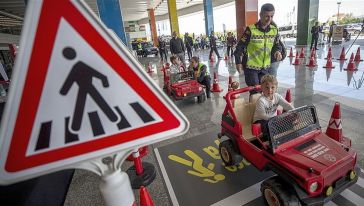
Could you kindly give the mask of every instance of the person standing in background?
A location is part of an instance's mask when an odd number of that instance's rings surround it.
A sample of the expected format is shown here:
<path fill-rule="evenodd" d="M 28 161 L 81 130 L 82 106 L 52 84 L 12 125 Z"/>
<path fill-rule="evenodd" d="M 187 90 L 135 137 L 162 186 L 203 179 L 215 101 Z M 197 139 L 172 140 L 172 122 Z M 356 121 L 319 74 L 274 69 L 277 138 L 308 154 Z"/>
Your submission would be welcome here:
<path fill-rule="evenodd" d="M 167 53 L 166 44 L 163 38 L 161 37 L 159 37 L 158 40 L 158 46 L 160 54 L 161 60 L 163 63 L 163 55 L 166 63 L 167 61 Z"/>
<path fill-rule="evenodd" d="M 228 31 L 227 36 L 227 40 L 226 38 L 227 46 L 227 55 L 230 56 L 230 50 L 231 52 L 231 58 L 233 55 L 233 47 L 234 47 L 236 43 L 236 39 L 235 38 L 230 31 L 229 33 Z"/>
<path fill-rule="evenodd" d="M 174 30 L 172 39 L 170 41 L 170 50 L 172 55 L 174 55 L 178 56 L 184 66 L 184 68 L 186 68 L 185 59 L 185 50 L 184 45 L 182 39 L 178 37 L 176 31 L 175 32 Z"/>
<path fill-rule="evenodd" d="M 315 24 L 311 29 L 311 34 L 312 36 L 310 49 L 312 50 L 313 48 L 313 44 L 316 51 L 317 49 L 318 51 L 317 45 L 319 36 L 319 32 L 320 26 L 319 28 L 318 22 L 315 22 Z"/>
<path fill-rule="evenodd" d="M 216 40 L 216 38 L 213 31 L 211 31 L 211 34 L 209 38 L 210 44 L 210 50 L 209 59 L 211 59 L 213 51 L 214 53 L 215 51 L 215 53 L 218 57 L 218 59 L 222 59 L 221 58 L 217 49 Z"/>
<path fill-rule="evenodd" d="M 188 56 L 189 61 L 190 61 L 192 56 L 193 40 L 188 34 L 188 32 L 186 32 L 184 37 L 184 41 Z"/>
<path fill-rule="evenodd" d="M 334 21 L 333 20 L 330 26 L 328 38 L 328 43 L 332 42 L 331 41 L 331 38 L 333 34 L 334 25 L 335 27 L 336 25 Z"/>

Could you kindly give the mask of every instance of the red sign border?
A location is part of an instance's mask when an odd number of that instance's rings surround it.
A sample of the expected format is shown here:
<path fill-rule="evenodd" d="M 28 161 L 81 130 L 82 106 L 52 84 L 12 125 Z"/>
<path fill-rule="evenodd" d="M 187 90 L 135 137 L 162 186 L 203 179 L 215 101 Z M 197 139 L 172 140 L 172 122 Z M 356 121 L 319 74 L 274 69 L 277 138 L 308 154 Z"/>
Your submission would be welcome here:
<path fill-rule="evenodd" d="M 42 6 L 28 68 L 22 95 L 7 158 L 4 169 L 8 172 L 16 172 L 51 163 L 73 157 L 82 155 L 148 136 L 177 128 L 182 124 L 175 116 L 163 103 L 144 82 L 129 66 L 102 36 L 70 1 L 44 1 Z M 91 141 L 49 151 L 33 155 L 26 157 L 26 151 L 29 143 L 30 137 L 40 100 L 54 44 L 61 18 L 64 18 L 88 43 L 129 85 L 135 92 L 161 117 L 162 121 L 154 124 L 105 137 Z"/>

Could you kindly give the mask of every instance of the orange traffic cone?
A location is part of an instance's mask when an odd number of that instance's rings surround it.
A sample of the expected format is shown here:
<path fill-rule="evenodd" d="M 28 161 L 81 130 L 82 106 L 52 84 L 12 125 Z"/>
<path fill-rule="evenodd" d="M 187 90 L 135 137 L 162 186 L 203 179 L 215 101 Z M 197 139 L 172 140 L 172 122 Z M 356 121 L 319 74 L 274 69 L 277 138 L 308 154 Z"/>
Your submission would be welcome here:
<path fill-rule="evenodd" d="M 354 60 L 356 62 L 363 61 L 363 59 L 360 59 L 360 47 L 358 47 Z"/>
<path fill-rule="evenodd" d="M 332 59 L 332 53 L 329 49 L 329 51 L 326 58 L 324 59 Z"/>
<path fill-rule="evenodd" d="M 349 71 L 354 71 L 358 70 L 355 65 L 353 60 L 349 61 L 349 62 L 346 69 L 345 67 L 344 70 Z"/>
<path fill-rule="evenodd" d="M 316 58 L 316 50 L 314 49 L 312 49 L 310 54 L 310 58 Z"/>
<path fill-rule="evenodd" d="M 337 60 L 343 61 L 348 59 L 345 58 L 345 49 L 343 46 L 342 51 L 339 58 Z"/>
<path fill-rule="evenodd" d="M 301 52 L 299 58 L 305 58 L 305 55 L 304 48 L 301 48 Z"/>
<path fill-rule="evenodd" d="M 329 58 L 328 57 L 327 62 L 325 66 L 323 66 L 323 68 L 330 69 L 334 68 L 336 66 L 333 66 L 332 61 L 332 60 L 333 59 Z"/>
<path fill-rule="evenodd" d="M 285 100 L 289 103 L 293 102 L 292 101 L 291 89 L 290 91 L 290 89 L 287 89 L 285 97 Z M 277 110 L 277 115 L 280 115 L 282 112 L 281 110 Z M 283 110 L 283 112 L 287 112 L 284 110 Z"/>
<path fill-rule="evenodd" d="M 290 51 L 290 53 L 288 57 L 293 58 L 291 57 L 295 57 L 293 54 L 293 50 L 291 46 Z"/>
<path fill-rule="evenodd" d="M 139 190 L 140 196 L 140 206 L 154 206 L 153 200 L 152 199 L 147 189 L 143 186 L 141 187 L 140 188 L 140 192 Z"/>
<path fill-rule="evenodd" d="M 341 113 L 340 108 L 340 103 L 336 102 L 334 107 L 332 113 L 328 126 L 326 131 L 326 135 L 335 140 L 339 142 L 343 142 L 342 131 Z"/>
<path fill-rule="evenodd" d="M 147 73 L 152 73 L 153 72 L 151 64 L 149 63 L 147 67 Z"/>
<path fill-rule="evenodd" d="M 293 65 L 300 65 L 299 55 L 298 54 L 298 50 L 296 53 L 296 57 L 294 62 Z"/>
<path fill-rule="evenodd" d="M 329 47 L 327 57 L 324 59 L 328 59 L 331 58 L 332 60 L 332 49 L 333 48 Z"/>
<path fill-rule="evenodd" d="M 220 88 L 218 81 L 216 72 L 214 72 L 214 81 L 212 87 L 211 92 L 220 92 L 224 90 Z"/>
<path fill-rule="evenodd" d="M 316 67 L 317 66 L 313 57 L 311 57 L 309 62 L 310 63 L 305 66 L 312 68 L 310 67 Z"/>
<path fill-rule="evenodd" d="M 352 61 L 354 61 L 354 54 L 352 53 L 350 57 L 349 62 Z"/>
<path fill-rule="evenodd" d="M 285 97 L 285 100 L 290 103 L 292 102 L 292 98 L 291 91 L 290 89 L 287 89 Z"/>
<path fill-rule="evenodd" d="M 234 89 L 238 89 L 239 85 L 239 83 L 232 80 L 232 76 L 229 76 L 228 85 L 228 92 L 234 90 Z M 232 95 L 231 98 L 233 100 L 237 98 L 237 97 L 236 95 Z M 225 99 L 225 96 L 224 97 Z"/>

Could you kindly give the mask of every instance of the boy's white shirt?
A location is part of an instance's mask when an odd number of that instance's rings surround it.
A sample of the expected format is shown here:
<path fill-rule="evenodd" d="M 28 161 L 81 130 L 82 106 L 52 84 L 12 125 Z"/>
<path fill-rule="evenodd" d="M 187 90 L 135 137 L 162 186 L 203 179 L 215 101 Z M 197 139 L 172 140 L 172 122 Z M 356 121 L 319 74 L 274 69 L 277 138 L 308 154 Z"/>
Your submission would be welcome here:
<path fill-rule="evenodd" d="M 254 113 L 253 122 L 257 121 L 258 120 L 267 120 L 277 115 L 277 109 L 279 105 L 283 107 L 284 110 L 289 111 L 287 110 L 292 110 L 294 107 L 283 98 L 280 94 L 274 92 L 272 100 L 263 95 L 261 95 L 258 99 L 256 103 L 256 108 Z"/>
<path fill-rule="evenodd" d="M 180 72 L 180 69 L 181 65 L 176 64 L 172 64 L 170 67 L 170 73 L 176 73 Z"/>

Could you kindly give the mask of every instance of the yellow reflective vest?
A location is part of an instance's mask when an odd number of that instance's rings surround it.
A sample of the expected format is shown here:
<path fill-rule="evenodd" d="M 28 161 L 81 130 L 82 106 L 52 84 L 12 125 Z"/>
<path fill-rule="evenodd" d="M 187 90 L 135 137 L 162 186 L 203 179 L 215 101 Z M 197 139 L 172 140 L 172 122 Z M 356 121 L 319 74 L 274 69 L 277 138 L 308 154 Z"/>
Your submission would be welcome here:
<path fill-rule="evenodd" d="M 247 54 L 248 56 L 246 68 L 258 70 L 265 69 L 269 68 L 271 63 L 271 53 L 274 43 L 276 37 L 278 33 L 277 27 L 270 25 L 270 29 L 269 32 L 263 32 L 258 29 L 255 24 L 250 26 L 249 26 L 251 33 L 250 41 L 249 42 L 247 48 Z"/>

